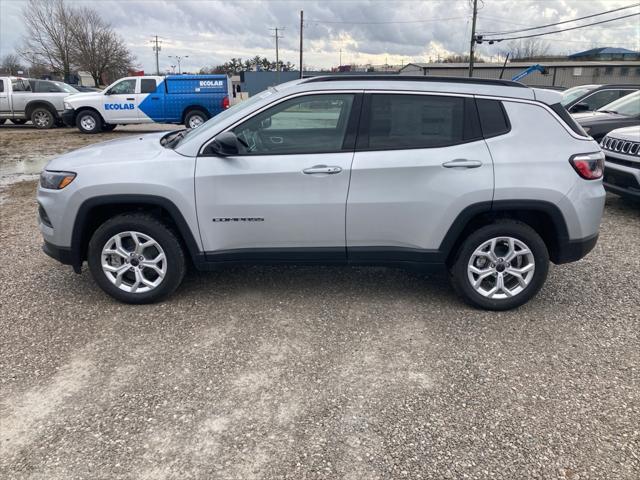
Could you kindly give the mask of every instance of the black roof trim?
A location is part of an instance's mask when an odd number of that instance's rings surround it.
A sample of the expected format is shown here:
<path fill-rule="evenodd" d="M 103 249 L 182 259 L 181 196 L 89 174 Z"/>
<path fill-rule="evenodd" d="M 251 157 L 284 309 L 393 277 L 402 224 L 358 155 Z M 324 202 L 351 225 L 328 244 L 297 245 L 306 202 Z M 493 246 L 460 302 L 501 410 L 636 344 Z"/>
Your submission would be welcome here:
<path fill-rule="evenodd" d="M 414 81 L 421 82 L 428 82 L 472 84 L 485 85 L 493 85 L 523 88 L 530 88 L 522 83 L 508 80 L 459 77 L 427 76 L 389 75 L 329 75 L 325 76 L 303 77 L 302 83 L 309 83 L 339 81 L 405 81 L 410 82 Z"/>

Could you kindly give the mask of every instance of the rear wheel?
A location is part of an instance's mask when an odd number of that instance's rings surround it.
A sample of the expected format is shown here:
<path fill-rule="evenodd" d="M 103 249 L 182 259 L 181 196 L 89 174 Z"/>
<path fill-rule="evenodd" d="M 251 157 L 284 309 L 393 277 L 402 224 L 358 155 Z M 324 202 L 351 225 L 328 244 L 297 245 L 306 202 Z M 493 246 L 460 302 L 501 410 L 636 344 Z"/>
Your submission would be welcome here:
<path fill-rule="evenodd" d="M 90 110 L 85 110 L 78 113 L 76 117 L 76 125 L 82 133 L 92 134 L 99 133 L 102 128 L 103 121 L 98 113 Z"/>
<path fill-rule="evenodd" d="M 51 111 L 44 107 L 38 107 L 33 110 L 31 116 L 31 120 L 33 125 L 38 129 L 48 129 L 53 128 L 55 122 L 55 118 Z"/>
<path fill-rule="evenodd" d="M 474 306 L 490 310 L 506 310 L 518 307 L 525 303 L 537 293 L 545 282 L 548 271 L 549 257 L 545 243 L 533 229 L 524 223 L 513 221 L 502 221 L 481 228 L 470 235 L 463 243 L 451 270 L 451 278 L 454 288 L 463 296 L 466 301 Z"/>
<path fill-rule="evenodd" d="M 187 128 L 197 128 L 208 120 L 208 115 L 204 112 L 200 110 L 192 110 L 186 114 L 184 123 Z"/>
<path fill-rule="evenodd" d="M 88 251 L 88 261 L 90 270 L 94 279 L 105 292 L 122 302 L 138 304 L 154 302 L 173 293 L 181 283 L 186 269 L 184 253 L 179 240 L 170 228 L 151 215 L 143 214 L 123 214 L 110 219 L 99 227 L 91 238 Z"/>

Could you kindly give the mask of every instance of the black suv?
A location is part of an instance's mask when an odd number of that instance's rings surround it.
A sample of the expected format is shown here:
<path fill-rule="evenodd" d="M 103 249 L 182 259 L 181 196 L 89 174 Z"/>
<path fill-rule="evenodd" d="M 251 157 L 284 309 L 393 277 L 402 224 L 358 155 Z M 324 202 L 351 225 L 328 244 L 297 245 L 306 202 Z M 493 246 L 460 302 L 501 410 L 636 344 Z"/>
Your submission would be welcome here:
<path fill-rule="evenodd" d="M 595 111 L 608 104 L 618 99 L 636 91 L 640 90 L 640 85 L 598 85 L 592 84 L 590 85 L 584 85 L 573 87 L 564 91 L 561 103 L 570 113 L 577 113 L 582 112 Z"/>

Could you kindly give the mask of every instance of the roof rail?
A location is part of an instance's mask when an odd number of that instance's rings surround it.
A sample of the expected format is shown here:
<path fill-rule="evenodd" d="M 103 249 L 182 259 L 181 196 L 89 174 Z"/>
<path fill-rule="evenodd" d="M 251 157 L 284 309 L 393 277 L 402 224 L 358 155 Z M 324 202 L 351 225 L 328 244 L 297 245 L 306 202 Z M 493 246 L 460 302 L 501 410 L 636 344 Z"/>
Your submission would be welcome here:
<path fill-rule="evenodd" d="M 521 83 L 509 80 L 460 77 L 428 76 L 390 75 L 328 75 L 326 76 L 303 77 L 302 83 L 311 83 L 337 81 L 404 81 L 451 83 L 463 83 L 485 85 L 494 85 L 525 88 L 530 88 Z"/>

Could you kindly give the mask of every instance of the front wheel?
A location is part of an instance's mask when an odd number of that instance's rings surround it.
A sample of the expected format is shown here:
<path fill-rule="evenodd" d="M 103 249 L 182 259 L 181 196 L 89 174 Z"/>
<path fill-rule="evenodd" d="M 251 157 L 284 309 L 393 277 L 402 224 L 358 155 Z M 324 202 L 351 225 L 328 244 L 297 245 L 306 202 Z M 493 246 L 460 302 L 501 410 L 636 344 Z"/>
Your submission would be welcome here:
<path fill-rule="evenodd" d="M 90 240 L 88 252 L 88 262 L 91 273 L 96 282 L 106 293 L 123 302 L 135 304 L 152 303 L 171 294 L 178 288 L 185 274 L 186 264 L 184 253 L 179 240 L 170 228 L 151 215 L 143 214 L 124 214 L 111 218 L 98 228 Z"/>
<path fill-rule="evenodd" d="M 103 122 L 102 119 L 98 113 L 90 110 L 86 110 L 78 113 L 76 117 L 76 126 L 82 133 L 93 134 L 101 132 Z"/>
<path fill-rule="evenodd" d="M 549 256 L 545 243 L 533 229 L 524 223 L 515 221 L 502 221 L 481 228 L 470 235 L 463 243 L 450 272 L 453 286 L 467 302 L 474 306 L 490 310 L 507 310 L 523 305 L 539 291 L 548 276 Z"/>

